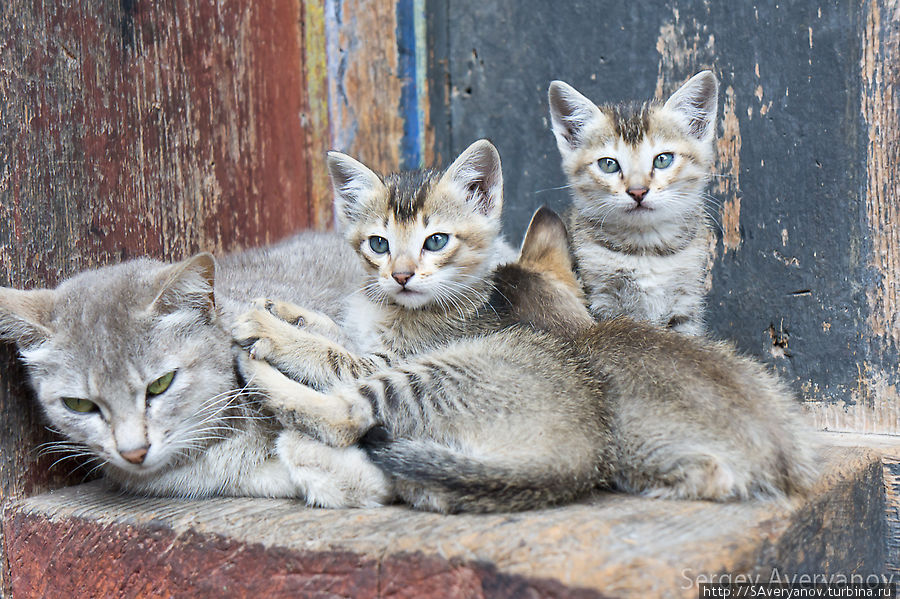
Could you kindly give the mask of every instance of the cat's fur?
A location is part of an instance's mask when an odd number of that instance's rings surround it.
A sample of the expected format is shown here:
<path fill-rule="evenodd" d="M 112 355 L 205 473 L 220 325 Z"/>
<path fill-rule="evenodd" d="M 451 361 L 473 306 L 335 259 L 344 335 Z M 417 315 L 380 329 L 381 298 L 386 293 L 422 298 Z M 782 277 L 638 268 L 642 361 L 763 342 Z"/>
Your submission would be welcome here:
<path fill-rule="evenodd" d="M 51 426 L 69 439 L 51 448 L 84 454 L 92 462 L 101 463 L 106 477 L 128 491 L 144 494 L 198 497 L 212 495 L 303 497 L 313 506 L 375 505 L 388 497 L 386 479 L 357 448 L 334 449 L 281 426 L 262 411 L 258 396 L 243 389 L 234 372 L 231 333 L 234 316 L 249 309 L 251 297 L 272 294 L 316 307 L 338 318 L 336 309 L 361 275 L 355 257 L 338 235 L 306 233 L 278 245 L 225 257 L 217 268 L 211 255 L 203 253 L 172 266 L 144 258 L 80 273 L 51 290 L 20 291 L 0 287 L 0 339 L 17 343 L 31 384 Z M 147 395 L 147 384 L 171 370 L 176 373 L 168 390 L 154 398 Z M 100 406 L 101 412 L 75 413 L 60 401 L 65 397 L 83 398 Z M 146 453 L 138 464 L 127 460 L 141 450 Z"/>
<path fill-rule="evenodd" d="M 493 278 L 492 310 L 478 312 L 476 330 L 499 326 L 498 332 L 480 334 L 425 352 L 324 393 L 294 383 L 273 369 L 263 365 L 261 381 L 278 414 L 324 440 L 338 445 L 356 442 L 363 434 L 372 459 L 394 478 L 397 495 L 416 507 L 444 512 L 527 509 L 573 500 L 601 484 L 654 496 L 721 500 L 784 496 L 809 488 L 815 471 L 799 409 L 784 386 L 760 364 L 737 355 L 725 344 L 702 342 L 625 318 L 594 324 L 582 302 L 581 290 L 572 273 L 564 225 L 548 210 L 535 215 L 518 263 L 500 267 Z"/>
<path fill-rule="evenodd" d="M 444 171 L 423 170 L 392 174 L 382 177 L 349 156 L 331 151 L 327 160 L 335 194 L 335 211 L 349 245 L 359 254 L 365 273 L 359 282 L 359 292 L 349 297 L 341 326 L 321 314 L 279 301 L 261 302 L 257 309 L 245 315 L 235 328 L 235 340 L 251 348 L 252 357 L 270 362 L 292 378 L 320 388 L 365 374 L 396 359 L 430 349 L 458 337 L 471 335 L 482 311 L 489 310 L 490 272 L 505 254 L 499 233 L 502 204 L 502 175 L 499 155 L 491 143 L 483 139 L 472 144 Z M 446 245 L 433 252 L 423 247 L 431 235 L 447 235 Z M 388 249 L 378 254 L 369 244 L 373 235 L 386 242 Z M 334 340 L 340 330 L 352 341 L 342 344 Z M 284 321 L 304 323 L 300 329 L 287 326 Z"/>
<path fill-rule="evenodd" d="M 704 286 L 708 225 L 704 202 L 704 188 L 713 166 L 717 108 L 717 80 L 711 72 L 703 71 L 689 80 L 663 104 L 653 103 L 598 106 L 566 83 L 554 80 L 549 87 L 549 103 L 552 126 L 573 199 L 569 223 L 579 275 L 587 290 L 590 312 L 600 319 L 623 315 L 689 334 L 703 333 Z M 618 170 L 604 173 L 599 161 L 615 159 Z M 657 168 L 653 162 L 662 154 L 672 155 L 671 164 Z"/>

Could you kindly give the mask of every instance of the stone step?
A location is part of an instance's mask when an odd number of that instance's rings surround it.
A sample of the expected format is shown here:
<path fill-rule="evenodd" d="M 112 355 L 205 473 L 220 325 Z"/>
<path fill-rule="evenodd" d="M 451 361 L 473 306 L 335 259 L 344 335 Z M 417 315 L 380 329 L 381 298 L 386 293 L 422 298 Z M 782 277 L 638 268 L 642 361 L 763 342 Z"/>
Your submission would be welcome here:
<path fill-rule="evenodd" d="M 558 508 L 511 514 L 445 516 L 415 512 L 400 506 L 369 510 L 308 509 L 297 501 L 248 499 L 172 500 L 138 498 L 111 493 L 99 481 L 26 499 L 7 509 L 2 522 L 14 598 L 47 597 L 242 597 L 479 598 L 698 597 L 697 582 L 737 573 L 769 581 L 773 576 L 883 574 L 897 556 L 888 555 L 891 533 L 887 524 L 883 448 L 829 447 L 821 452 L 825 471 L 814 493 L 805 499 L 782 503 L 766 502 L 726 503 L 656 500 L 603 492 L 581 503 Z"/>

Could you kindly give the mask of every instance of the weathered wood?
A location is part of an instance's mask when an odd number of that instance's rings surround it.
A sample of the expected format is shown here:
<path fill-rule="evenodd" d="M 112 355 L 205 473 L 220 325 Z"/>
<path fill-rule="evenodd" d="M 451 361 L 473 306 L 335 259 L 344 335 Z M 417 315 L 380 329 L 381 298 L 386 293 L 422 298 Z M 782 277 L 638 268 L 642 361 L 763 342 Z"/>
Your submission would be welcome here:
<path fill-rule="evenodd" d="M 900 93 L 900 4 L 897 0 L 803 3 L 767 1 L 752 3 L 701 3 L 685 0 L 603 4 L 567 1 L 549 10 L 538 0 L 484 2 L 461 0 L 435 10 L 447 13 L 431 26 L 439 56 L 446 56 L 447 97 L 431 96 L 449 112 L 449 131 L 437 136 L 436 145 L 452 154 L 477 137 L 490 136 L 500 150 L 505 172 L 505 230 L 511 239 L 519 239 L 533 210 L 543 203 L 564 211 L 570 202 L 547 118 L 546 89 L 550 79 L 564 79 L 598 102 L 665 96 L 698 70 L 711 67 L 721 82 L 717 174 L 709 190 L 717 201 L 709 209 L 718 229 L 710 244 L 709 323 L 714 335 L 735 340 L 741 350 L 764 359 L 789 379 L 808 404 L 820 429 L 900 434 L 900 311 L 897 275 L 900 258 L 898 191 L 900 187 Z M 441 58 L 431 62 L 439 77 Z"/>
<path fill-rule="evenodd" d="M 314 510 L 286 500 L 223 499 L 190 502 L 132 498 L 104 492 L 97 482 L 21 501 L 6 517 L 8 555 L 11 561 L 16 598 L 51 596 L 79 597 L 120 595 L 205 596 L 227 593 L 234 596 L 483 597 L 698 597 L 695 582 L 729 573 L 769 579 L 777 568 L 778 576 L 880 574 L 884 563 L 883 545 L 870 542 L 884 533 L 881 463 L 876 452 L 844 449 L 823 452 L 826 474 L 810 499 L 790 506 L 761 502 L 723 504 L 643 499 L 605 493 L 579 505 L 515 514 L 442 516 L 395 507 L 372 510 Z"/>
<path fill-rule="evenodd" d="M 68 1 L 39 3 L 17 0 L 0 4 L 0 285 L 27 287 L 51 285 L 82 268 L 143 254 L 175 259 L 200 249 L 221 251 L 273 241 L 297 229 L 331 224 L 307 204 L 311 186 L 308 143 L 323 143 L 309 131 L 321 129 L 321 97 L 311 119 L 304 62 L 305 44 L 320 43 L 304 36 L 304 4 L 286 0 L 271 2 L 196 0 L 184 2 L 102 2 Z M 65 463 L 48 472 L 49 460 L 36 458 L 35 445 L 49 438 L 27 393 L 12 347 L 1 347 L 0 356 L 0 505 L 57 484 L 72 467 Z M 0 568 L 0 592 L 6 587 L 5 568 Z M 84 471 L 76 471 L 71 480 L 80 481 Z"/>

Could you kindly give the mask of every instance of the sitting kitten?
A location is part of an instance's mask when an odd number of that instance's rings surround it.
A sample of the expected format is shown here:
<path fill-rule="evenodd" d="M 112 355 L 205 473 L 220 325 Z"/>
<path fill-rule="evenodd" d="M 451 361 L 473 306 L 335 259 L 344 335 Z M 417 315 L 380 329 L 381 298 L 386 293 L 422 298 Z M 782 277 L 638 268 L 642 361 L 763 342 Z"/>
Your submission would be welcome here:
<path fill-rule="evenodd" d="M 549 87 L 550 116 L 565 173 L 573 195 L 570 228 L 579 275 L 587 290 L 590 312 L 600 319 L 624 315 L 694 336 L 703 332 L 704 287 L 708 226 L 704 206 L 704 188 L 713 164 L 717 105 L 717 82 L 712 72 L 704 71 L 691 78 L 662 105 L 653 103 L 597 106 L 566 83 L 554 80 Z"/>
<path fill-rule="evenodd" d="M 248 361 L 246 368 L 257 371 L 271 407 L 287 425 L 296 424 L 330 444 L 343 445 L 363 440 L 372 460 L 392 476 L 397 495 L 415 507 L 442 512 L 515 510 L 535 508 L 573 500 L 600 485 L 662 497 L 722 500 L 785 496 L 809 488 L 815 473 L 798 408 L 783 385 L 760 364 L 737 355 L 725 344 L 696 341 L 625 317 L 595 324 L 582 303 L 583 297 L 572 271 L 564 224 L 549 210 L 541 209 L 532 220 L 518 263 L 499 267 L 492 280 L 491 310 L 470 313 L 477 334 L 413 355 L 358 380 L 345 382 L 325 393 L 294 383 L 267 365 Z"/>
<path fill-rule="evenodd" d="M 349 156 L 331 151 L 327 160 L 335 195 L 335 211 L 348 242 L 361 258 L 365 273 L 358 284 L 359 292 L 349 297 L 341 326 L 326 316 L 280 302 L 263 300 L 238 322 L 234 332 L 237 342 L 250 347 L 254 358 L 268 361 L 292 378 L 320 388 L 365 374 L 398 358 L 426 350 L 472 332 L 471 327 L 480 322 L 479 315 L 489 309 L 490 273 L 503 254 L 503 242 L 499 235 L 502 204 L 502 175 L 499 155 L 491 143 L 483 139 L 468 147 L 445 172 L 420 170 L 381 177 Z M 340 331 L 354 341 L 343 345 L 333 341 Z M 288 323 L 303 323 L 302 328 L 289 327 Z M 255 371 L 247 376 L 263 376 Z"/>
<path fill-rule="evenodd" d="M 357 448 L 335 449 L 281 426 L 262 411 L 258 397 L 238 383 L 230 333 L 236 315 L 247 310 L 250 298 L 269 293 L 321 308 L 337 318 L 335 309 L 361 274 L 354 255 L 337 235 L 306 233 L 281 244 L 223 258 L 217 271 L 213 257 L 203 253 L 172 266 L 144 258 L 80 273 L 51 290 L 22 291 L 0 287 L 0 340 L 17 343 L 31 384 L 50 424 L 69 439 L 59 447 L 75 449 L 100 464 L 106 477 L 125 490 L 141 494 L 194 497 L 221 495 L 304 497 L 309 504 L 325 506 L 376 505 L 389 497 L 386 477 Z"/>

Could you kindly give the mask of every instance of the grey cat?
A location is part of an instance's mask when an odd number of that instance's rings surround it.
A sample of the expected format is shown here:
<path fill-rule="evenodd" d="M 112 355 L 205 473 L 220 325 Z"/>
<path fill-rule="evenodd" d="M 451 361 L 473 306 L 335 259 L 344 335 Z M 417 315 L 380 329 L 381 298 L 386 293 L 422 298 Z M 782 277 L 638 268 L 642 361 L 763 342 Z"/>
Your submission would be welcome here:
<path fill-rule="evenodd" d="M 714 74 L 705 70 L 689 80 L 664 103 L 634 103 L 599 107 L 566 83 L 554 80 L 548 89 L 552 126 L 574 201 L 569 223 L 579 274 L 587 290 L 590 312 L 600 319 L 624 315 L 692 335 L 703 333 L 704 285 L 707 251 L 708 220 L 704 209 L 704 188 L 714 161 L 718 85 Z"/>
<path fill-rule="evenodd" d="M 784 386 L 759 363 L 738 356 L 727 345 L 699 341 L 625 318 L 594 324 L 573 271 L 564 224 L 549 210 L 540 210 L 532 220 L 518 262 L 499 267 L 479 298 L 479 309 L 467 313 L 469 333 L 438 340 L 431 349 L 406 356 L 357 379 L 346 378 L 325 392 L 294 382 L 269 365 L 251 360 L 243 366 L 255 375 L 266 392 L 267 404 L 287 426 L 295 426 L 327 443 L 340 447 L 363 441 L 372 460 L 392 477 L 395 494 L 417 508 L 445 512 L 531 509 L 573 500 L 600 486 L 663 497 L 723 500 L 783 496 L 804 491 L 813 482 L 815 470 L 799 409 Z M 293 372 L 291 362 L 305 359 L 292 351 L 273 356 L 271 348 L 292 347 L 292 336 L 308 337 L 300 329 L 282 325 L 255 331 L 270 349 L 269 359 Z M 300 311 L 282 303 L 271 315 Z"/>
<path fill-rule="evenodd" d="M 360 274 L 357 259 L 338 235 L 306 233 L 278 245 L 225 257 L 217 267 L 211 254 L 200 254 L 172 266 L 145 258 L 80 273 L 51 290 L 21 291 L 0 287 L 0 339 L 17 343 L 31 384 L 50 424 L 68 438 L 57 447 L 81 453 L 101 466 L 106 477 L 126 490 L 143 494 L 182 496 L 237 495 L 305 498 L 309 504 L 325 506 L 376 505 L 389 498 L 388 482 L 357 447 L 335 450 L 293 430 L 286 430 L 260 408 L 259 397 L 237 380 L 230 332 L 236 315 L 249 309 L 251 297 L 273 294 L 317 307 L 335 317 L 344 297 L 351 292 Z"/>

